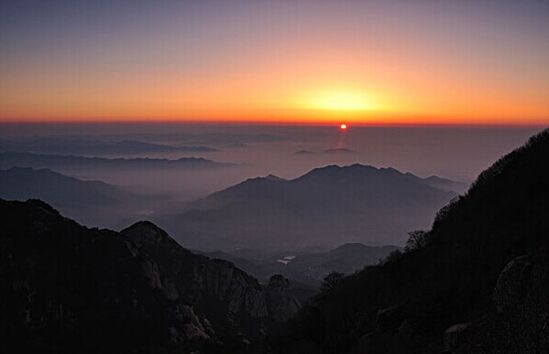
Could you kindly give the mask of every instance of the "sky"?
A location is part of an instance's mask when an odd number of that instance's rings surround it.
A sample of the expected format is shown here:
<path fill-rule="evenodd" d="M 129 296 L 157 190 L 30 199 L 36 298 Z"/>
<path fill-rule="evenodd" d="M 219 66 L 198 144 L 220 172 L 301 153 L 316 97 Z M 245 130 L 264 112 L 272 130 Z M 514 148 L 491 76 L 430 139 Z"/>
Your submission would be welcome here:
<path fill-rule="evenodd" d="M 39 121 L 209 121 L 317 123 L 346 122 L 371 124 L 549 124 L 549 1 L 541 0 L 408 0 L 274 1 L 94 0 L 1 0 L 0 5 L 0 122 Z"/>

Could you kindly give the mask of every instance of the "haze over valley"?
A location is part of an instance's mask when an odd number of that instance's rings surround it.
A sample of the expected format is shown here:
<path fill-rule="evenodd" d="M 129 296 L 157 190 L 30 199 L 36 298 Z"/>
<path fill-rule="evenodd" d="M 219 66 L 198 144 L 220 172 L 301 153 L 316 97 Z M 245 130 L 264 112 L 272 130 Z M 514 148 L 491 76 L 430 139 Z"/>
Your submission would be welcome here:
<path fill-rule="evenodd" d="M 169 130 L 164 126 L 130 124 L 114 126 L 91 125 L 82 140 L 68 127 L 61 135 L 56 125 L 12 125 L 1 131 L 0 165 L 4 182 L 1 197 L 11 199 L 40 198 L 86 225 L 118 228 L 143 218 L 153 220 L 167 229 L 182 244 L 193 249 L 236 252 L 241 249 L 276 252 L 325 251 L 345 243 L 357 242 L 375 246 L 391 245 L 402 246 L 409 231 L 428 228 L 437 210 L 466 189 L 473 176 L 472 170 L 490 158 L 495 159 L 536 129 L 480 128 L 399 128 L 353 127 L 344 133 L 335 127 L 218 126 L 172 125 Z M 447 138 L 443 151 L 431 148 L 444 136 L 456 136 L 452 139 Z M 316 151 L 310 154 L 294 154 L 300 151 Z M 112 200 L 110 205 L 93 201 Z M 341 152 L 337 149 L 350 149 L 353 153 Z M 475 149 L 484 153 L 470 154 Z"/>

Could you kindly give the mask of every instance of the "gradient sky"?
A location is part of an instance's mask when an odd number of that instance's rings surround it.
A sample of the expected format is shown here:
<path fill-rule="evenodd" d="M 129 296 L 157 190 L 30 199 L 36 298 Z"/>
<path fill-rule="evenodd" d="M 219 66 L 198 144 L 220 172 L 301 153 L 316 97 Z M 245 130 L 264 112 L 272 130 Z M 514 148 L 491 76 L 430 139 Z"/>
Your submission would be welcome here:
<path fill-rule="evenodd" d="M 14 0 L 0 2 L 0 121 L 102 120 L 211 120 L 316 122 L 357 121 L 367 123 L 448 123 L 549 124 L 549 0 L 490 0 L 274 1 L 94 0 Z"/>

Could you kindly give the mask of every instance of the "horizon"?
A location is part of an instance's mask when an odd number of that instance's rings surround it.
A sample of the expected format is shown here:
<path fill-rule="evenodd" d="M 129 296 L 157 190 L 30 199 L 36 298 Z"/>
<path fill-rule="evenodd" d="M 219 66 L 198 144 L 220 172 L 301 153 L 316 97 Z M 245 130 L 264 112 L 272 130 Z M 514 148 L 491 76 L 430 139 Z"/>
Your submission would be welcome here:
<path fill-rule="evenodd" d="M 181 118 L 176 120 L 137 119 L 119 120 L 77 119 L 63 120 L 17 120 L 13 119 L 0 121 L 0 125 L 9 126 L 14 126 L 18 125 L 25 126 L 35 125 L 39 126 L 66 125 L 70 126 L 79 125 L 83 126 L 88 125 L 168 125 L 195 126 L 206 126 L 251 127 L 257 126 L 274 127 L 327 127 L 338 128 L 342 123 L 350 128 L 473 128 L 507 128 L 511 129 L 516 128 L 543 128 L 548 127 L 549 123 L 539 122 L 477 122 L 405 122 L 400 121 L 392 122 L 372 122 L 343 120 L 323 121 L 290 121 L 284 120 L 280 121 L 266 120 L 217 120 L 213 119 L 195 120 L 185 119 Z"/>

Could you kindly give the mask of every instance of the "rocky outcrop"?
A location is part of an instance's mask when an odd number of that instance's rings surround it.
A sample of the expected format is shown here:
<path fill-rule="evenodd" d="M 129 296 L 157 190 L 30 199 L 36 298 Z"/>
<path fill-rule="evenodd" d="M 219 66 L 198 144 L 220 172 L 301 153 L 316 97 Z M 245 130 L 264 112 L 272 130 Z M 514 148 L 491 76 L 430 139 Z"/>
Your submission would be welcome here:
<path fill-rule="evenodd" d="M 396 328 L 403 322 L 406 317 L 405 308 L 401 305 L 396 305 L 381 309 L 377 311 L 376 318 L 376 328 L 381 330 L 385 330 L 389 329 Z"/>
<path fill-rule="evenodd" d="M 466 329 L 470 327 L 471 323 L 458 323 L 460 324 L 455 324 L 451 326 L 445 331 L 443 340 L 444 352 L 449 353 L 453 352 L 457 348 L 458 348 L 466 330 Z"/>
<path fill-rule="evenodd" d="M 494 318 L 490 328 L 494 336 L 499 336 L 503 339 L 507 338 L 507 344 L 509 348 L 522 348 L 522 353 L 534 353 L 549 352 L 549 250 L 545 249 L 533 255 L 518 257 L 509 262 L 499 276 L 494 292 L 493 300 L 498 313 Z"/>
<path fill-rule="evenodd" d="M 532 257 L 525 255 L 516 258 L 510 261 L 503 269 L 499 276 L 494 290 L 493 299 L 495 305 L 498 312 L 501 313 L 515 310 L 519 307 L 524 305 L 525 296 L 527 296 L 528 288 L 531 284 L 533 267 Z"/>
<path fill-rule="evenodd" d="M 273 321 L 280 322 L 286 321 L 298 311 L 301 305 L 296 297 L 292 293 L 290 290 L 290 285 L 289 280 L 280 275 L 273 275 L 269 280 L 269 282 L 265 289 L 266 303 L 270 317 Z"/>
<path fill-rule="evenodd" d="M 192 303 L 199 312 L 205 313 L 207 318 L 218 318 L 219 314 L 215 313 L 220 308 L 225 309 L 227 316 L 226 326 L 230 326 L 236 323 L 238 328 L 248 327 L 247 323 L 255 323 L 244 330 L 252 336 L 261 335 L 268 317 L 268 312 L 262 288 L 256 280 L 237 268 L 230 262 L 219 260 L 212 260 L 204 256 L 196 255 L 183 248 L 164 231 L 150 222 L 139 222 L 121 231 L 121 234 L 125 236 L 136 245 L 137 249 L 149 259 L 143 261 L 146 265 L 152 258 L 159 272 L 159 287 L 168 298 L 175 299 L 180 298 L 186 302 Z"/>
<path fill-rule="evenodd" d="M 522 353 L 529 354 L 549 352 L 549 253 L 546 249 L 535 254 L 519 256 L 508 262 L 499 275 L 492 297 L 494 311 L 481 318 L 466 328 L 457 328 L 453 331 L 447 330 L 446 339 L 452 339 L 447 347 L 448 352 L 459 353 L 481 352 L 490 354 L 501 353 Z"/>
<path fill-rule="evenodd" d="M 363 335 L 348 353 L 349 354 L 376 353 L 394 354 L 413 353 L 417 352 L 417 347 L 419 343 L 427 343 L 424 347 L 423 353 L 440 353 L 440 347 L 434 343 L 428 343 L 421 329 L 413 315 L 404 305 L 393 305 L 377 311 L 375 323 L 371 331 Z"/>

